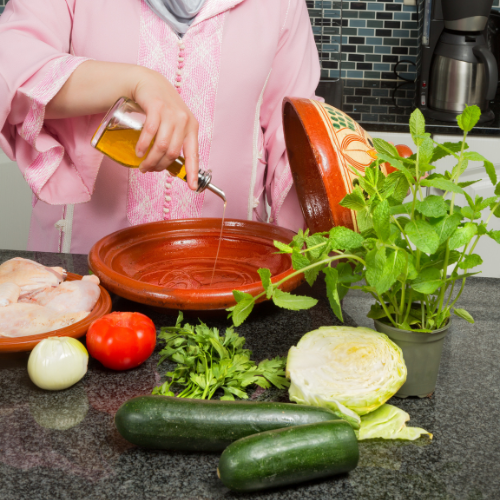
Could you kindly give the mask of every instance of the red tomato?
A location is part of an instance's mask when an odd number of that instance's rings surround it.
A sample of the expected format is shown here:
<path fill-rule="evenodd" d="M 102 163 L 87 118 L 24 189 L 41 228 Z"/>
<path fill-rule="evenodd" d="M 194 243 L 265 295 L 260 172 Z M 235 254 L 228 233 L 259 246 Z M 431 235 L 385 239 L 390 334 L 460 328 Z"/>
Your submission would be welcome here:
<path fill-rule="evenodd" d="M 397 145 L 395 146 L 400 156 L 404 158 L 407 158 L 413 154 L 413 152 L 410 147 L 409 147 L 405 145 Z M 397 169 L 392 166 L 388 163 L 387 162 L 383 164 L 386 168 L 387 174 L 391 174 L 393 172 L 397 170 Z"/>
<path fill-rule="evenodd" d="M 86 343 L 89 354 L 107 367 L 116 370 L 124 370 L 137 367 L 150 357 L 154 350 L 156 342 L 156 329 L 152 320 L 141 313 L 121 312 L 113 312 L 98 319 L 91 324 L 86 336 Z"/>

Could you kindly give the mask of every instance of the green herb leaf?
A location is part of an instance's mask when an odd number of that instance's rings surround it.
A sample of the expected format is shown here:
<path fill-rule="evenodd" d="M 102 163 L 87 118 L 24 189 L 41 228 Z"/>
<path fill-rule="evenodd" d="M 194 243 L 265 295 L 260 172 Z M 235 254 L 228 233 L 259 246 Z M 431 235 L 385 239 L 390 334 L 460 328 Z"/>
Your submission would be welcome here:
<path fill-rule="evenodd" d="M 472 219 L 471 220 L 480 218 L 481 217 L 481 213 L 479 212 L 475 212 L 469 207 L 462 207 L 461 210 L 461 214 L 466 218 Z"/>
<path fill-rule="evenodd" d="M 340 300 L 337 288 L 338 284 L 338 273 L 337 269 L 331 267 L 327 267 L 323 269 L 325 277 L 327 296 L 332 310 L 338 319 L 343 322 L 342 310 L 341 309 Z"/>
<path fill-rule="evenodd" d="M 322 253 L 326 250 L 328 241 L 328 239 L 324 237 L 320 234 L 314 234 L 306 238 L 306 244 L 308 249 L 316 247 L 306 253 L 313 259 L 316 259 L 320 257 Z"/>
<path fill-rule="evenodd" d="M 444 216 L 448 213 L 448 206 L 442 196 L 428 195 L 422 202 L 418 201 L 416 205 L 416 210 L 426 217 L 437 218 Z"/>
<path fill-rule="evenodd" d="M 481 265 L 483 262 L 482 258 L 477 254 L 470 254 L 472 255 L 467 255 L 462 262 L 458 265 L 460 269 L 466 270 Z"/>
<path fill-rule="evenodd" d="M 373 220 L 373 225 L 378 237 L 383 241 L 387 241 L 390 236 L 390 217 L 389 204 L 387 200 L 383 200 L 382 202 L 378 204 L 374 211 L 372 216 Z"/>
<path fill-rule="evenodd" d="M 313 286 L 318 276 L 321 269 L 320 266 L 318 266 L 303 272 L 309 286 Z"/>
<path fill-rule="evenodd" d="M 463 157 L 469 160 L 474 161 L 487 161 L 487 159 L 480 154 L 476 152 L 464 152 Z"/>
<path fill-rule="evenodd" d="M 455 184 L 451 181 L 446 179 L 439 174 L 433 174 L 428 178 L 423 180 L 419 183 L 423 186 L 435 187 L 435 188 L 460 194 L 465 194 L 462 188 Z"/>
<path fill-rule="evenodd" d="M 385 317 L 387 317 L 387 315 L 383 308 L 380 304 L 376 303 L 372 305 L 367 317 L 371 319 L 381 319 Z M 389 314 L 395 313 L 394 312 L 394 310 L 393 306 L 389 306 L 388 309 Z"/>
<path fill-rule="evenodd" d="M 427 165 L 431 160 L 433 156 L 434 150 L 434 144 L 433 140 L 429 137 L 425 137 L 421 142 L 419 149 L 418 160 L 419 158 L 419 166 L 422 173 L 428 169 Z"/>
<path fill-rule="evenodd" d="M 500 244 L 500 230 L 492 230 L 487 233 L 489 237 L 493 239 L 495 241 Z"/>
<path fill-rule="evenodd" d="M 443 244 L 454 232 L 459 225 L 462 219 L 462 215 L 455 213 L 450 216 L 446 216 L 441 219 L 435 221 L 431 221 L 431 224 L 439 239 L 439 245 Z"/>
<path fill-rule="evenodd" d="M 240 326 L 246 319 L 249 315 L 253 309 L 255 301 L 252 295 L 247 293 L 241 292 L 237 290 L 233 290 L 233 295 L 238 303 L 230 309 L 232 313 L 227 317 L 232 318 L 234 326 Z"/>
<path fill-rule="evenodd" d="M 449 249 L 454 250 L 460 248 L 469 243 L 472 238 L 477 234 L 477 227 L 475 223 L 468 222 L 464 226 L 457 229 L 450 238 L 449 243 Z"/>
<path fill-rule="evenodd" d="M 497 176 L 495 168 L 492 162 L 485 160 L 484 163 L 484 167 L 493 185 L 497 184 Z"/>
<path fill-rule="evenodd" d="M 405 251 L 401 249 L 402 250 L 389 250 L 386 260 L 384 264 L 383 271 L 381 276 L 375 285 L 376 291 L 380 294 L 387 292 L 394 284 L 399 276 L 403 273 L 406 267 L 406 262 Z"/>
<path fill-rule="evenodd" d="M 479 107 L 475 105 L 471 106 L 466 106 L 465 110 L 461 114 L 457 116 L 457 122 L 459 126 L 463 131 L 468 132 L 473 129 L 473 128 L 477 123 L 481 115 L 481 112 Z"/>
<path fill-rule="evenodd" d="M 464 319 L 469 322 L 469 323 L 474 324 L 475 322 L 473 318 L 470 313 L 468 313 L 465 309 L 455 308 L 454 309 L 454 314 Z"/>
<path fill-rule="evenodd" d="M 367 204 L 362 190 L 357 186 L 352 192 L 344 197 L 340 203 L 340 205 L 346 208 L 351 209 L 356 211 L 361 210 L 365 208 Z"/>
<path fill-rule="evenodd" d="M 276 289 L 273 298 L 273 303 L 279 307 L 291 310 L 298 310 L 309 309 L 317 304 L 317 300 L 313 298 L 305 296 L 293 295 L 287 292 L 285 292 L 279 289 Z"/>
<path fill-rule="evenodd" d="M 411 287 L 416 291 L 425 294 L 431 294 L 435 292 L 443 283 L 441 276 L 441 272 L 435 268 L 429 268 L 424 270 L 415 278 L 411 284 Z"/>
<path fill-rule="evenodd" d="M 353 231 L 343 226 L 336 226 L 330 230 L 329 235 L 329 248 L 332 250 L 350 250 L 355 249 L 363 245 L 364 238 L 360 234 Z"/>
<path fill-rule="evenodd" d="M 401 161 L 397 160 L 388 154 L 383 153 L 378 151 L 378 158 L 384 161 L 388 162 L 395 168 L 403 173 L 410 184 L 414 184 L 414 178 L 411 172 L 405 167 Z"/>
<path fill-rule="evenodd" d="M 410 185 L 405 175 L 401 171 L 396 171 L 388 175 L 385 180 L 382 188 L 382 192 L 384 192 L 388 195 L 390 195 L 391 199 L 397 202 L 401 203 L 405 198 L 410 187 Z"/>
<path fill-rule="evenodd" d="M 439 238 L 431 224 L 423 220 L 416 220 L 408 223 L 405 228 L 405 232 L 412 243 L 421 251 L 430 254 L 434 254 L 437 250 L 439 246 Z"/>
<path fill-rule="evenodd" d="M 261 279 L 263 287 L 266 292 L 266 296 L 268 299 L 271 298 L 273 290 L 271 279 L 271 271 L 265 268 L 261 268 L 257 271 Z"/>
<path fill-rule="evenodd" d="M 293 249 L 288 245 L 279 241 L 275 240 L 274 242 L 274 246 L 284 253 L 292 253 Z"/>
<path fill-rule="evenodd" d="M 293 248 L 292 257 L 292 265 L 295 270 L 300 270 L 310 265 L 311 263 L 307 256 L 301 253 L 297 248 Z"/>
<path fill-rule="evenodd" d="M 368 252 L 365 259 L 366 263 L 366 278 L 368 282 L 371 286 L 376 287 L 377 284 L 382 277 L 386 261 L 387 261 L 385 247 L 378 249 L 376 248 Z"/>
<path fill-rule="evenodd" d="M 374 138 L 373 140 L 374 146 L 378 154 L 379 153 L 385 154 L 387 155 L 398 158 L 399 154 L 395 146 L 384 140 L 379 138 Z"/>
<path fill-rule="evenodd" d="M 483 179 L 480 179 L 476 180 L 463 182 L 459 182 L 458 185 L 459 187 L 464 188 L 472 185 L 476 183 L 481 181 Z"/>
<path fill-rule="evenodd" d="M 413 141 L 417 147 L 422 143 L 423 139 L 422 137 L 425 133 L 425 119 L 421 111 L 417 107 L 412 113 L 410 117 L 409 123 L 410 131 Z"/>
<path fill-rule="evenodd" d="M 431 158 L 431 163 L 433 163 L 444 157 L 461 152 L 462 142 L 445 142 L 442 144 L 435 144 L 435 147 L 432 159 Z M 468 149 L 468 146 L 465 142 L 464 149 Z"/>
<path fill-rule="evenodd" d="M 500 182 L 496 185 L 494 193 L 496 196 L 500 196 Z"/>

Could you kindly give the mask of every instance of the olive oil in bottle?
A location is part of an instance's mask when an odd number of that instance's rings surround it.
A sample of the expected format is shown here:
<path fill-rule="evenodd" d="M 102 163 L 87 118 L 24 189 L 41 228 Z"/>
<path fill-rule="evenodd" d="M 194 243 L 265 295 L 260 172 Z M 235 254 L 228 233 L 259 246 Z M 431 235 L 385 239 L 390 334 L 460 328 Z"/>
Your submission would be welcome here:
<path fill-rule="evenodd" d="M 123 166 L 130 168 L 138 168 L 153 146 L 154 138 L 143 158 L 137 157 L 135 149 L 147 116 L 137 103 L 122 96 L 108 112 L 92 138 L 91 145 Z M 208 188 L 225 202 L 226 198 L 224 192 L 211 184 L 211 171 L 200 170 L 198 174 L 198 187 L 197 192 L 201 192 Z M 180 156 L 167 168 L 171 175 L 186 181 L 185 159 Z"/>

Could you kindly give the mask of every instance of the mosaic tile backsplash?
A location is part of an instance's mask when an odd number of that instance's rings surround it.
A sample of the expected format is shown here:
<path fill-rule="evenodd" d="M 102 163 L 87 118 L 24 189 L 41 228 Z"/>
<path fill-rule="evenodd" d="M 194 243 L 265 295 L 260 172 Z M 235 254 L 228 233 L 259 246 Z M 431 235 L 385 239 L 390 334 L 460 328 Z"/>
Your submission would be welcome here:
<path fill-rule="evenodd" d="M 418 39 L 417 6 L 404 5 L 402 0 L 377 0 L 355 1 L 317 0 L 305 0 L 307 5 L 323 68 L 322 77 L 379 80 L 395 80 L 394 68 L 400 60 L 416 62 Z M 412 80 L 415 76 L 415 67 L 410 63 L 401 62 L 397 67 L 397 73 Z M 0 0 L 0 13 L 2 12 L 8 0 Z M 493 8 L 500 10 L 500 0 L 494 0 Z"/>

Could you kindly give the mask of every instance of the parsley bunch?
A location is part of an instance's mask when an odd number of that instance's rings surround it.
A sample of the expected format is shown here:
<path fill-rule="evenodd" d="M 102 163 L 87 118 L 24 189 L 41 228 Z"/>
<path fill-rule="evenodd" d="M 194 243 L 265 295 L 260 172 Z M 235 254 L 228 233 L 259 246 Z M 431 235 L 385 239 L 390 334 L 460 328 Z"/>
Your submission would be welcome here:
<path fill-rule="evenodd" d="M 265 389 L 273 385 L 282 390 L 290 385 L 285 376 L 286 357 L 282 357 L 261 361 L 258 365 L 250 359 L 251 351 L 243 348 L 246 339 L 238 335 L 231 326 L 227 329 L 224 336 L 220 335 L 218 329 L 209 327 L 201 321 L 199 325 L 193 326 L 187 323 L 182 327 L 183 316 L 180 311 L 175 327 L 163 327 L 158 337 L 167 343 L 161 353 L 159 364 L 168 359 L 177 362 L 175 370 L 166 374 L 170 379 L 160 386 L 153 389 L 153 394 L 200 399 L 211 399 L 219 388 L 225 392 L 220 400 L 234 400 L 234 396 L 244 399 L 249 398 L 245 389 L 253 383 Z M 185 387 L 177 396 L 170 390 L 173 384 Z"/>

